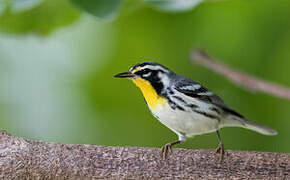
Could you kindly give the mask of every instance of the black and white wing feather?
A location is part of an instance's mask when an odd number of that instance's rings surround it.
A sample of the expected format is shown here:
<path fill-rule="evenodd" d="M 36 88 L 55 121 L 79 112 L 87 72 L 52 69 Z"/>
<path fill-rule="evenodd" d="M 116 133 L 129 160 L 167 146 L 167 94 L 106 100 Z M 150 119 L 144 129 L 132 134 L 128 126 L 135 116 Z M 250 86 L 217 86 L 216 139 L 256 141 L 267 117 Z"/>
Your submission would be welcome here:
<path fill-rule="evenodd" d="M 181 76 L 178 75 L 177 79 L 178 80 L 174 82 L 174 84 L 173 88 L 179 92 L 185 95 L 205 103 L 212 105 L 222 111 L 221 114 L 222 112 L 224 118 L 221 125 L 222 127 L 229 126 L 233 126 L 242 127 L 253 130 L 266 135 L 274 135 L 278 133 L 274 130 L 268 127 L 252 121 L 247 120 L 243 116 L 227 106 L 221 98 L 200 84 L 188 78 Z"/>
<path fill-rule="evenodd" d="M 211 104 L 222 110 L 225 114 L 226 113 L 232 114 L 238 117 L 243 118 L 243 116 L 238 113 L 227 106 L 221 98 L 200 84 L 188 78 L 184 79 L 183 78 L 181 79 L 175 83 L 174 88 L 176 90 L 185 95 L 196 99 L 205 103 Z"/>

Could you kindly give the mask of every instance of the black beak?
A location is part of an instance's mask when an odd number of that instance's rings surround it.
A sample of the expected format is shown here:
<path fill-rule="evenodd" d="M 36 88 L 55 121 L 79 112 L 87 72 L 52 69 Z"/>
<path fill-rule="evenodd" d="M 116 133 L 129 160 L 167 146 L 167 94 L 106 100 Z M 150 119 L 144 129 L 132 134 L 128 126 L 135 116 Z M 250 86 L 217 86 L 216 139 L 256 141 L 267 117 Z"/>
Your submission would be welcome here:
<path fill-rule="evenodd" d="M 125 73 L 120 73 L 115 75 L 114 77 L 119 78 L 129 78 L 136 77 L 136 75 L 135 75 L 130 72 L 123 72 Z"/>

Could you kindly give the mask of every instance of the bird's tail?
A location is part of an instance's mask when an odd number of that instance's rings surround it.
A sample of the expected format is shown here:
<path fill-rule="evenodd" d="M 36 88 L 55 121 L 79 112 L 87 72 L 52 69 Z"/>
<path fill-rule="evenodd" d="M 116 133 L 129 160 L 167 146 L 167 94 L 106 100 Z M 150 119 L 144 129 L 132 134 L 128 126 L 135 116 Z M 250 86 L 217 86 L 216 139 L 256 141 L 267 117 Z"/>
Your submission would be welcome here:
<path fill-rule="evenodd" d="M 248 120 L 234 115 L 228 115 L 228 117 L 224 119 L 224 122 L 222 123 L 222 127 L 240 127 L 252 130 L 265 135 L 277 135 L 277 131 L 266 126 L 259 124 L 259 123 Z"/>

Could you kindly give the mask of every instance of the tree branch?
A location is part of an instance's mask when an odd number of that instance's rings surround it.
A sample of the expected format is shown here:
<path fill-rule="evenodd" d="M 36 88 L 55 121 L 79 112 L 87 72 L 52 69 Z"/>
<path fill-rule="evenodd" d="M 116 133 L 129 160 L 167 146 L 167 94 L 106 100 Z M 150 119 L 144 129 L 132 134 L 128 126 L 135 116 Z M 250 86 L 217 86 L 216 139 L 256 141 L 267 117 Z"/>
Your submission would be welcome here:
<path fill-rule="evenodd" d="M 192 51 L 191 56 L 192 62 L 198 63 L 199 64 L 227 77 L 228 79 L 234 83 L 239 85 L 251 91 L 256 92 L 262 92 L 282 98 L 286 98 L 286 99 L 290 100 L 290 89 L 282 86 L 275 83 L 269 82 L 256 77 L 251 76 L 233 69 L 217 61 L 204 52 L 200 50 L 196 50 Z"/>
<path fill-rule="evenodd" d="M 236 151 L 227 151 L 227 155 L 223 163 L 219 163 L 219 156 L 215 154 L 213 150 L 197 150 L 175 149 L 168 160 L 162 160 L 160 156 L 160 150 L 155 148 L 121 147 L 108 147 L 92 145 L 67 145 L 56 143 L 39 142 L 27 140 L 9 135 L 4 131 L 0 131 L 0 179 L 71 179 L 98 178 L 102 179 L 106 178 L 113 179 L 146 179 L 175 178 L 196 179 L 194 178 L 209 179 L 223 178 L 230 179 L 234 178 L 241 179 L 271 179 L 275 178 L 280 179 L 290 179 L 290 154 L 284 153 L 258 152 Z"/>

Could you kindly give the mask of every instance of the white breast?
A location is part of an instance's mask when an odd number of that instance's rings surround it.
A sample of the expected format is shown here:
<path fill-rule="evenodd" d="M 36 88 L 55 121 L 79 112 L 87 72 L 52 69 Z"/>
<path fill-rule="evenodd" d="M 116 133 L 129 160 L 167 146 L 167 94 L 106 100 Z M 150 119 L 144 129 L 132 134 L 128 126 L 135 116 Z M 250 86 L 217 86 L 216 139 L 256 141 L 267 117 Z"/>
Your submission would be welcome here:
<path fill-rule="evenodd" d="M 182 111 L 177 109 L 173 110 L 169 105 L 164 106 L 160 105 L 155 110 L 151 110 L 152 114 L 163 124 L 170 129 L 176 133 L 180 136 L 190 137 L 201 134 L 212 132 L 218 129 L 218 120 L 210 118 L 201 114 L 189 110 L 185 111 Z M 202 108 L 206 108 L 205 105 L 201 105 Z"/>

